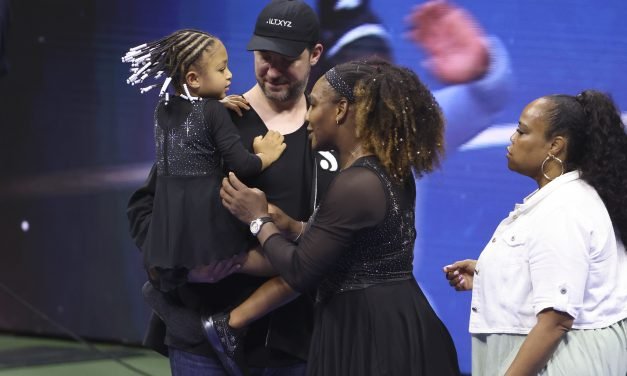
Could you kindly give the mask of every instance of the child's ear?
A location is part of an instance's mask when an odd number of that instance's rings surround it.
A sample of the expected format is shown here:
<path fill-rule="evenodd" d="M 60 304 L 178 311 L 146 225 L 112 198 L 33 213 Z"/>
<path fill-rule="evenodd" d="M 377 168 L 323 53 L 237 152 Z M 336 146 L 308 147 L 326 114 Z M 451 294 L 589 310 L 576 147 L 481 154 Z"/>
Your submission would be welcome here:
<path fill-rule="evenodd" d="M 185 81 L 188 87 L 196 89 L 200 87 L 199 77 L 198 73 L 193 70 L 189 70 L 185 76 Z"/>

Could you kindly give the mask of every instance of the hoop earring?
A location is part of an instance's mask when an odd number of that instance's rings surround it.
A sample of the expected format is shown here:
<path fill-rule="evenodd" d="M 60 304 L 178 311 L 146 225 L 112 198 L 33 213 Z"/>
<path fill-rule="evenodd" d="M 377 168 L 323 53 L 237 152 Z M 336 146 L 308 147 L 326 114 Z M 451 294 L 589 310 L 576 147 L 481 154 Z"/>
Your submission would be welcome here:
<path fill-rule="evenodd" d="M 544 170 L 546 162 L 550 160 L 551 159 L 557 161 L 560 165 L 561 171 L 559 175 L 556 178 L 564 174 L 564 166 L 563 161 L 549 152 L 547 157 L 546 157 L 542 163 L 541 167 L 541 171 L 544 177 L 550 181 L 554 180 L 555 178 L 551 178 L 546 174 Z"/>

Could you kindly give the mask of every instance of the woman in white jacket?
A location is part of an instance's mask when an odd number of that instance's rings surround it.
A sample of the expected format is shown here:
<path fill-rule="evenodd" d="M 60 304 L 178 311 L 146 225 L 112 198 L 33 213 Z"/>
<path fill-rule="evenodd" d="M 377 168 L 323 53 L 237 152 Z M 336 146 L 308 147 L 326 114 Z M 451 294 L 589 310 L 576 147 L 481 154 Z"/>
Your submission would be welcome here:
<path fill-rule="evenodd" d="M 538 189 L 525 198 L 500 224 L 477 260 L 458 261 L 443 268 L 449 282 L 457 291 L 472 290 L 470 329 L 472 336 L 472 375 L 584 375 L 625 376 L 627 372 L 627 254 L 624 246 L 627 236 L 627 136 L 617 108 L 607 95 L 589 89 L 576 96 L 553 95 L 540 98 L 525 106 L 507 152 L 508 168 L 533 179 L 538 183 Z"/>

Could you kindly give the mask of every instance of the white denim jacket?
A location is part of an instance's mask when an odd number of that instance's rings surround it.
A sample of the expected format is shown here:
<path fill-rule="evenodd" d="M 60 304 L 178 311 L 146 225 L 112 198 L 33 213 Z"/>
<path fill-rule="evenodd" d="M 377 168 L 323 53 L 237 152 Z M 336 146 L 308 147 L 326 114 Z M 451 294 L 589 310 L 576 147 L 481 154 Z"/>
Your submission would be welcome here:
<path fill-rule="evenodd" d="M 496 333 L 527 334 L 537 322 L 536 314 L 547 308 L 567 313 L 574 318 L 573 329 L 594 329 L 606 327 L 627 317 L 627 256 L 624 247 L 616 237 L 608 212 L 594 188 L 581 179 L 579 171 L 573 171 L 559 177 L 525 198 L 523 204 L 516 204 L 514 209 L 499 225 L 478 259 L 474 278 L 469 329 L 471 333 Z"/>

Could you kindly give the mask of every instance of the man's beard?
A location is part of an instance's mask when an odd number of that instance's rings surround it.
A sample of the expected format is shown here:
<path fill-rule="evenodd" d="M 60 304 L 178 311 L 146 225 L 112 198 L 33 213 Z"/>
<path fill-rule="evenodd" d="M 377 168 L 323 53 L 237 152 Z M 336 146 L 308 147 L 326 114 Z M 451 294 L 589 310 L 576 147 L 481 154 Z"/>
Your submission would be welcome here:
<path fill-rule="evenodd" d="M 273 91 L 268 90 L 261 79 L 257 78 L 258 83 L 267 98 L 275 100 L 279 102 L 284 102 L 296 99 L 300 97 L 303 94 L 308 81 L 308 76 L 301 81 L 294 81 L 289 84 L 286 89 L 279 92 Z"/>

